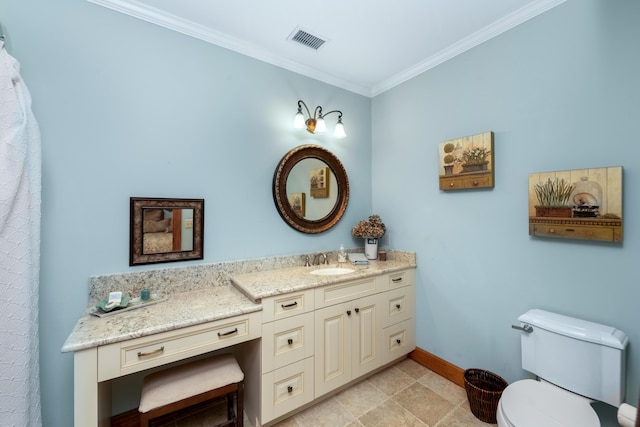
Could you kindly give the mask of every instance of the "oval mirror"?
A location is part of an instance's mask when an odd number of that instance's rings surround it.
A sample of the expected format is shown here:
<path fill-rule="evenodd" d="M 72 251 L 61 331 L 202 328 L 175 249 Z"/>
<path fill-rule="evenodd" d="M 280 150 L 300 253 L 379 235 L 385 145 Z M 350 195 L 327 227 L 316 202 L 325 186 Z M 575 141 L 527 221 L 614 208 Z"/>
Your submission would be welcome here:
<path fill-rule="evenodd" d="M 318 233 L 328 230 L 336 224 L 345 212 L 349 195 L 349 186 L 347 174 L 339 159 L 326 149 L 315 145 L 302 145 L 291 150 L 282 159 L 278 165 L 274 174 L 273 185 L 273 195 L 277 210 L 286 223 L 297 230 L 306 233 Z"/>

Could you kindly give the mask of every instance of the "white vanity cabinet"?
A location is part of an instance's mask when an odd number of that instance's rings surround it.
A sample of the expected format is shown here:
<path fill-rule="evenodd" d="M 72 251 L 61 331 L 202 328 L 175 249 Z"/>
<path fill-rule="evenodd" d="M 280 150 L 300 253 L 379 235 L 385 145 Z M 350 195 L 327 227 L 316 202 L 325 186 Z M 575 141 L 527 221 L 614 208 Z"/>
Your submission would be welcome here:
<path fill-rule="evenodd" d="M 314 355 L 314 296 L 313 289 L 262 299 L 263 317 L 261 350 L 260 391 L 261 420 L 263 424 L 306 404 L 314 400 L 313 379 Z"/>
<path fill-rule="evenodd" d="M 415 348 L 414 318 L 415 310 L 414 302 L 415 268 L 408 268 L 391 273 L 386 273 L 274 296 L 262 299 L 263 319 L 259 367 L 249 368 L 245 374 L 251 377 L 251 370 L 260 378 L 260 396 L 255 397 L 261 408 L 248 408 L 248 413 L 256 411 L 256 423 L 267 426 L 275 420 L 312 402 L 316 399 L 377 369 L 407 354 Z"/>
<path fill-rule="evenodd" d="M 316 335 L 315 394 L 318 397 L 349 382 L 354 379 L 382 365 L 382 308 L 383 296 L 377 292 L 375 276 L 369 279 L 334 285 L 316 289 L 318 306 L 315 312 Z M 368 295 L 358 298 L 350 299 L 359 295 Z M 333 304 L 327 306 L 327 302 Z"/>

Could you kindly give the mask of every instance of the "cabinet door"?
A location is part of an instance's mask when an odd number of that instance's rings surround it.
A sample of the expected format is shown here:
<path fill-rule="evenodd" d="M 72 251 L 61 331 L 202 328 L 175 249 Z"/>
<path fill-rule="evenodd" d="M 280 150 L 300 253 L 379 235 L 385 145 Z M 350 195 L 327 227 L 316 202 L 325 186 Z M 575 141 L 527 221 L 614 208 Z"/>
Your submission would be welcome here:
<path fill-rule="evenodd" d="M 382 365 L 382 301 L 385 294 L 380 294 L 367 297 L 361 298 L 352 302 L 352 310 L 351 323 L 353 336 L 352 343 L 352 377 L 356 378 L 364 374 L 373 370 Z"/>
<path fill-rule="evenodd" d="M 415 341 L 414 319 L 410 319 L 388 327 L 383 330 L 383 363 L 389 363 L 394 361 L 414 350 L 416 346 Z"/>
<path fill-rule="evenodd" d="M 314 314 L 311 312 L 279 320 L 274 322 L 264 323 L 262 330 L 262 374 L 277 369 L 302 359 L 313 356 L 314 350 Z"/>
<path fill-rule="evenodd" d="M 350 381 L 351 377 L 351 361 L 352 327 L 351 322 L 353 315 L 349 303 L 343 303 L 315 311 L 315 379 L 315 394 L 316 398 Z"/>
<path fill-rule="evenodd" d="M 262 392 L 261 396 L 262 406 L 262 416 L 261 423 L 263 424 L 300 407 L 313 400 L 313 380 L 314 358 L 310 357 L 262 375 Z"/>

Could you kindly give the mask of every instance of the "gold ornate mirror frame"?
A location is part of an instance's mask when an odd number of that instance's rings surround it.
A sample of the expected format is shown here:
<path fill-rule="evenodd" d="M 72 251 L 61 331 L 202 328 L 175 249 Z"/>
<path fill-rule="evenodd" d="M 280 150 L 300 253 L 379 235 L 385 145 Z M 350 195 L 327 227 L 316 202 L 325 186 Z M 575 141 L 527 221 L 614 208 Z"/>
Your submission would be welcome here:
<path fill-rule="evenodd" d="M 137 265 L 203 259 L 204 199 L 137 198 L 130 197 L 130 266 Z"/>
<path fill-rule="evenodd" d="M 324 232 L 334 226 L 343 215 L 346 209 L 349 197 L 349 184 L 347 174 L 340 160 L 328 150 L 316 145 L 302 145 L 291 150 L 282 158 L 275 171 L 273 181 L 273 195 L 277 210 L 286 223 L 298 231 L 311 234 Z M 287 190 L 287 180 L 291 171 L 297 164 L 306 159 L 316 159 L 324 162 L 337 179 L 337 193 L 336 202 L 327 214 L 321 218 L 312 220 L 306 219 L 290 205 Z"/>

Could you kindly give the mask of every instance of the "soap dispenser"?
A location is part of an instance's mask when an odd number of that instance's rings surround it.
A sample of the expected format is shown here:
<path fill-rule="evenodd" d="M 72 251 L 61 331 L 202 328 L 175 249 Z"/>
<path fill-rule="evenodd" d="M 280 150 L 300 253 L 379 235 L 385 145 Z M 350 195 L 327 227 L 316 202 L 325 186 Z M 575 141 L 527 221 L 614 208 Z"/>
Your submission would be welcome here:
<path fill-rule="evenodd" d="M 338 251 L 338 263 L 345 263 L 347 260 L 347 255 L 344 247 L 342 243 Z"/>

